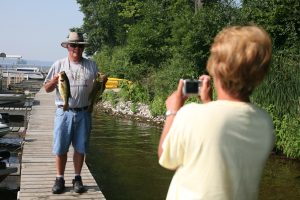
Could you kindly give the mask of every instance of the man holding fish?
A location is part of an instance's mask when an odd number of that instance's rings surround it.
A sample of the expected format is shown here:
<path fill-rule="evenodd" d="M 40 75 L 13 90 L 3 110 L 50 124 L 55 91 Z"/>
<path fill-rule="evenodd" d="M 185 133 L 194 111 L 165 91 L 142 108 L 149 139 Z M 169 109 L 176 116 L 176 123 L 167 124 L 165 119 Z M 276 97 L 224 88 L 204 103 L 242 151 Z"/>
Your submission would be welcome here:
<path fill-rule="evenodd" d="M 47 93 L 54 91 L 56 91 L 55 103 L 57 107 L 55 118 L 54 127 L 53 152 L 56 156 L 56 167 L 57 173 L 54 185 L 51 191 L 55 194 L 59 194 L 64 192 L 65 186 L 64 173 L 67 160 L 67 154 L 71 142 L 74 149 L 73 161 L 74 165 L 75 177 L 72 181 L 75 193 L 81 193 L 85 191 L 81 177 L 81 171 L 87 149 L 89 137 L 91 130 L 91 116 L 94 100 L 105 88 L 105 84 L 107 80 L 106 76 L 101 76 L 95 62 L 85 58 L 82 55 L 87 42 L 85 41 L 82 33 L 74 32 L 70 32 L 67 40 L 61 43 L 61 46 L 68 50 L 68 57 L 56 61 L 51 67 L 45 80 L 44 87 Z"/>

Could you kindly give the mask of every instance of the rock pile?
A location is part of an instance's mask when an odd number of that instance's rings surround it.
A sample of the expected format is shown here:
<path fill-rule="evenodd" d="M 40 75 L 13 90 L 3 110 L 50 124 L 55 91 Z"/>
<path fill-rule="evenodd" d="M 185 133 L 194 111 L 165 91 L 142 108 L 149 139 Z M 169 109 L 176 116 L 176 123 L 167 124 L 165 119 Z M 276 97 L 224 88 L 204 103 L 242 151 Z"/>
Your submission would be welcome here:
<path fill-rule="evenodd" d="M 107 112 L 116 115 L 133 118 L 135 120 L 137 120 L 151 122 L 158 124 L 162 124 L 164 121 L 164 116 L 158 116 L 156 117 L 152 116 L 151 112 L 150 111 L 149 106 L 141 103 L 139 103 L 135 105 L 130 101 L 124 102 L 118 102 L 117 105 L 113 106 L 110 102 L 106 101 L 104 102 L 99 102 L 96 107 L 96 109 L 101 108 Z"/>

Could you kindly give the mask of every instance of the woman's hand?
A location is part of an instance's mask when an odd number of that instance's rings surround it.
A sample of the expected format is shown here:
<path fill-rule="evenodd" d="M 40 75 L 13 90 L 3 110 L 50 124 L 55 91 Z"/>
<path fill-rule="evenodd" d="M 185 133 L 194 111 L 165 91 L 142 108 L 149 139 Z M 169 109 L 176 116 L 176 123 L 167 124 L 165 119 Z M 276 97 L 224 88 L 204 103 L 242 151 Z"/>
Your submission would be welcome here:
<path fill-rule="evenodd" d="M 212 101 L 212 90 L 211 81 L 211 77 L 207 75 L 201 75 L 199 78 L 200 81 L 202 81 L 202 86 L 200 88 L 200 94 L 199 98 L 202 102 L 203 103 L 207 103 L 211 101 Z"/>
<path fill-rule="evenodd" d="M 180 79 L 177 90 L 175 91 L 167 98 L 166 103 L 166 109 L 171 111 L 175 113 L 182 107 L 184 103 L 187 98 L 182 93 L 183 84 L 183 80 L 181 79 Z"/>

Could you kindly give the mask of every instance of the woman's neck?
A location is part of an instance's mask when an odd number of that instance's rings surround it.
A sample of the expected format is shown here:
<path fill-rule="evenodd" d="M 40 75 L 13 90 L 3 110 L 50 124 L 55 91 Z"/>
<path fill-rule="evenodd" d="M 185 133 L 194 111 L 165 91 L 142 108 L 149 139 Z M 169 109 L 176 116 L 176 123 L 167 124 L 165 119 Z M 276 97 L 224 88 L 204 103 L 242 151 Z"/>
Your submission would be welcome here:
<path fill-rule="evenodd" d="M 250 102 L 250 100 L 249 96 L 245 97 L 235 97 L 223 91 L 222 92 L 220 91 L 218 92 L 217 93 L 217 99 L 220 100 L 234 101 L 241 102 Z"/>
<path fill-rule="evenodd" d="M 234 96 L 229 93 L 223 89 L 219 81 L 217 79 L 215 82 L 215 85 L 217 93 L 217 99 L 220 100 L 234 101 L 241 102 L 250 102 L 250 97 L 248 96 Z"/>

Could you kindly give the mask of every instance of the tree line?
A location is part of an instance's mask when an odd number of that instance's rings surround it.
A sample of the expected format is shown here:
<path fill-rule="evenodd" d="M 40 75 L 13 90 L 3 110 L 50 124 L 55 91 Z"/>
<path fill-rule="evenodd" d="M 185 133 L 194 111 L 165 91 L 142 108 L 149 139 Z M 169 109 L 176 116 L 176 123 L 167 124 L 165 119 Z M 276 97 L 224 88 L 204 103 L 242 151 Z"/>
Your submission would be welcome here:
<path fill-rule="evenodd" d="M 216 34 L 226 26 L 256 24 L 262 27 L 270 34 L 273 44 L 273 54 L 270 72 L 266 80 L 252 95 L 252 102 L 262 106 L 272 114 L 276 131 L 276 152 L 283 153 L 289 157 L 296 158 L 300 157 L 300 56 L 300 2 L 296 0 L 243 0 L 239 1 L 233 0 L 104 0 L 77 0 L 81 11 L 84 15 L 84 24 L 77 28 L 85 33 L 90 44 L 86 49 L 86 54 L 94 59 L 103 72 L 109 76 L 128 79 L 135 83 L 131 85 L 122 84 L 123 91 L 118 96 L 125 100 L 147 103 L 150 107 L 153 115 L 160 115 L 165 112 L 164 103 L 167 96 L 175 89 L 180 78 L 197 78 L 201 74 L 206 73 L 206 63 L 209 53 L 209 49 Z M 115 100 L 117 94 L 107 94 L 107 99 Z"/>

